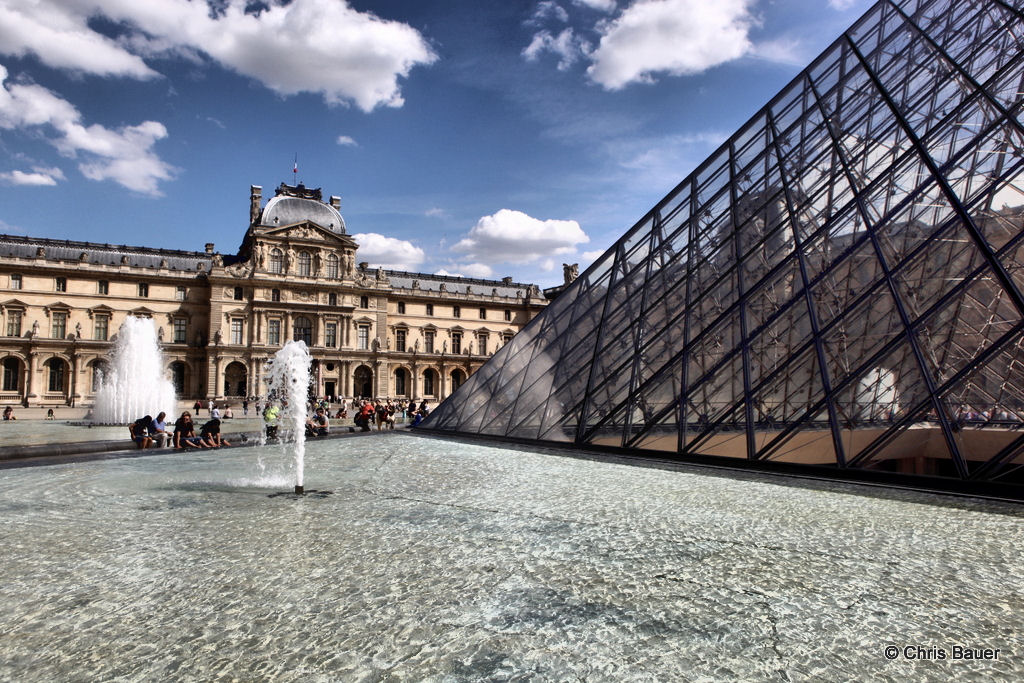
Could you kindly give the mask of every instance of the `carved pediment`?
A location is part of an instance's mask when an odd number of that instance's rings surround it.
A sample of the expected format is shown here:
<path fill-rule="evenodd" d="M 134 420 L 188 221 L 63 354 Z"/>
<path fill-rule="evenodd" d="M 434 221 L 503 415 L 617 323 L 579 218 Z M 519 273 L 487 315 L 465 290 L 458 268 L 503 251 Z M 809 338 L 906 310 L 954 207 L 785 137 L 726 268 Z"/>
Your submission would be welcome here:
<path fill-rule="evenodd" d="M 261 236 L 265 239 L 272 240 L 276 238 L 284 241 L 311 242 L 318 242 L 353 248 L 357 248 L 357 243 L 347 235 L 340 234 L 319 225 L 311 221 L 304 221 L 296 224 L 269 228 L 263 231 Z"/>

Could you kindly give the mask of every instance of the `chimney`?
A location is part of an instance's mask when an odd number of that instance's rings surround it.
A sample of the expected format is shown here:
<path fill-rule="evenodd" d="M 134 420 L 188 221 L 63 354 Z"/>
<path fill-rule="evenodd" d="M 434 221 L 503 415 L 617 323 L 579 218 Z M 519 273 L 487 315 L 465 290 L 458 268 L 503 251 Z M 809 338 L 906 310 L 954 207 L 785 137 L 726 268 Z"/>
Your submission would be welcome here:
<path fill-rule="evenodd" d="M 250 185 L 250 225 L 255 224 L 259 217 L 261 204 L 262 187 L 257 185 Z"/>
<path fill-rule="evenodd" d="M 205 246 L 205 253 L 208 254 L 213 254 L 215 245 L 214 243 L 206 243 Z"/>
<path fill-rule="evenodd" d="M 331 206 L 340 212 L 341 200 L 340 196 L 331 196 L 329 200 Z"/>

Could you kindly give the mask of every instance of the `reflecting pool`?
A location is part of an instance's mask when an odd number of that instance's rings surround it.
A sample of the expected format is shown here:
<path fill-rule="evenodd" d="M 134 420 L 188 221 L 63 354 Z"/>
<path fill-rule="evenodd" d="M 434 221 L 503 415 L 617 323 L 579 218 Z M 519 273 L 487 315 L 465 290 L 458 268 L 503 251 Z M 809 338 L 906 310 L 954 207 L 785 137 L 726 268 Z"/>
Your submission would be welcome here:
<path fill-rule="evenodd" d="M 1 470 L 0 680 L 237 678 L 243 680 L 731 680 L 1021 678 L 1024 674 L 1024 609 L 1019 578 L 1024 561 L 1024 519 L 1019 506 L 695 469 L 674 471 L 447 441 L 396 433 L 309 443 L 304 484 L 330 496 L 271 496 L 292 486 L 288 456 L 271 448 L 179 453 Z M 907 660 L 903 647 L 940 648 L 951 654 L 954 645 L 1000 649 L 998 661 Z M 902 652 L 888 661 L 883 651 L 895 644 Z"/>

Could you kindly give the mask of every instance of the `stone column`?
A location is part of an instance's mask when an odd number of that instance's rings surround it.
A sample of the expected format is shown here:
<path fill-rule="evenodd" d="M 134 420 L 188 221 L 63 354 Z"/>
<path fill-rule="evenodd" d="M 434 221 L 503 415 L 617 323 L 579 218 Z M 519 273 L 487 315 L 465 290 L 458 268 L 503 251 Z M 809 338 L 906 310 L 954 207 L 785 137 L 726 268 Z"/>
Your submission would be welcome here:
<path fill-rule="evenodd" d="M 409 398 L 416 399 L 419 392 L 419 365 L 415 362 L 411 364 L 410 373 L 411 374 L 409 390 L 410 391 Z"/>
<path fill-rule="evenodd" d="M 77 353 L 72 356 L 73 367 L 70 386 L 69 388 L 72 405 L 83 397 L 79 389 L 81 385 L 80 373 L 82 373 L 81 360 L 81 356 Z"/>
<path fill-rule="evenodd" d="M 438 397 L 439 401 L 447 397 L 447 368 L 442 364 L 439 368 L 439 378 Z"/>
<path fill-rule="evenodd" d="M 38 368 L 38 354 L 34 352 L 29 352 L 29 361 L 26 370 L 25 393 L 25 404 L 27 408 L 30 399 L 38 397 L 35 390 L 36 384 L 36 375 Z"/>

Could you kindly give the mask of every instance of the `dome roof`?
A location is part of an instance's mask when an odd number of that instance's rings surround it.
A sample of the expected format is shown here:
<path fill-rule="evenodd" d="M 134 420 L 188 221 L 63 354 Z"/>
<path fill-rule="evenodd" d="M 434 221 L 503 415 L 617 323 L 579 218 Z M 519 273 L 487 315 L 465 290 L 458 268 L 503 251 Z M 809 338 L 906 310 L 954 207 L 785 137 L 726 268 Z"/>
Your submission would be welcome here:
<path fill-rule="evenodd" d="M 278 195 L 269 200 L 263 211 L 261 224 L 265 226 L 281 226 L 299 223 L 307 220 L 336 233 L 345 234 L 345 223 L 339 211 L 329 204 L 317 200 L 284 195 Z"/>

